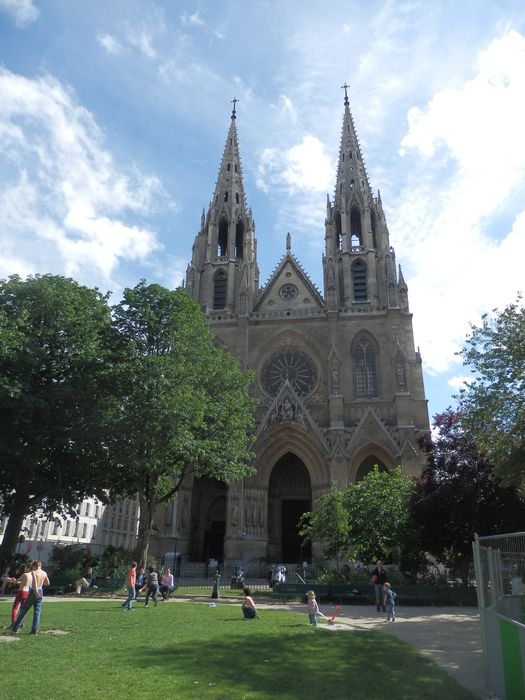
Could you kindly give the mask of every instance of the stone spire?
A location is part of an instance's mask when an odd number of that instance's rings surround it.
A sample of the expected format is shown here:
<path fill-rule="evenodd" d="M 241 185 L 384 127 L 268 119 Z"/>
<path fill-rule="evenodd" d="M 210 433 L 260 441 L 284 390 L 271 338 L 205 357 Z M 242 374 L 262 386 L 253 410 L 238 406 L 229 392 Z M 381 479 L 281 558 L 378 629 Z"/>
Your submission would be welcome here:
<path fill-rule="evenodd" d="M 251 212 L 246 203 L 236 124 L 236 105 L 238 100 L 234 97 L 230 124 L 212 199 L 206 216 L 201 216 L 200 230 L 195 239 L 191 263 L 186 275 L 186 288 L 206 314 L 219 319 L 248 315 L 253 305 L 253 301 L 258 291 L 259 277 L 256 254 L 255 226 Z"/>
<path fill-rule="evenodd" d="M 231 121 L 223 153 L 211 206 L 218 210 L 225 210 L 231 219 L 236 218 L 240 212 L 245 213 L 246 204 L 238 139 L 236 125 L 236 105 L 238 101 L 235 97 L 232 101 L 234 105 L 231 116 Z"/>
<path fill-rule="evenodd" d="M 345 83 L 342 87 L 345 91 L 343 123 L 335 190 L 335 202 L 342 199 L 346 201 L 353 197 L 354 193 L 361 193 L 364 197 L 365 201 L 369 201 L 372 195 L 371 190 L 363 160 L 360 145 L 356 132 L 350 108 L 347 90 L 349 86 Z"/>

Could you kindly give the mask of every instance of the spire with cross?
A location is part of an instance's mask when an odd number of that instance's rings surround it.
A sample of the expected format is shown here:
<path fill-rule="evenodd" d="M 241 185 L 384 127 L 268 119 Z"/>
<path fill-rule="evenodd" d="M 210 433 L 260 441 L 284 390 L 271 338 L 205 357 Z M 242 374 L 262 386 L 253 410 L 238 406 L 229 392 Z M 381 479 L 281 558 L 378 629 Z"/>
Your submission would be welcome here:
<path fill-rule="evenodd" d="M 233 100 L 230 101 L 233 103 L 233 106 L 231 118 L 233 119 L 236 119 L 236 103 L 239 101 L 235 96 Z"/>
<path fill-rule="evenodd" d="M 345 90 L 345 97 L 344 104 L 345 106 L 349 106 L 349 101 L 347 91 L 348 90 L 350 86 L 345 82 L 345 84 L 340 88 Z"/>

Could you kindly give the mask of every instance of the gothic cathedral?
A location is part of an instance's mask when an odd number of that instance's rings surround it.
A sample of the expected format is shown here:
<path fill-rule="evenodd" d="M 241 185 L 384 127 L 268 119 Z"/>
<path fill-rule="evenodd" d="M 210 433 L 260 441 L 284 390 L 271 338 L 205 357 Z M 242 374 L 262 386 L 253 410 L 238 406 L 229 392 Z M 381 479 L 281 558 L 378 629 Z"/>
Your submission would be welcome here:
<path fill-rule="evenodd" d="M 246 203 L 237 134 L 235 104 L 215 190 L 207 214 L 203 212 L 186 277 L 187 292 L 199 303 L 219 343 L 223 344 L 256 376 L 254 390 L 260 401 L 257 416 L 255 475 L 229 487 L 209 479 L 193 480 L 179 496 L 175 524 L 180 552 L 196 562 L 212 558 L 229 561 L 262 558 L 276 562 L 298 562 L 316 557 L 316 550 L 302 544 L 296 528 L 300 514 L 313 508 L 316 500 L 334 484 L 341 488 L 362 478 L 375 464 L 385 471 L 400 465 L 407 474 L 419 473 L 425 460 L 418 447 L 418 439 L 429 430 L 427 404 L 424 391 L 421 358 L 415 348 L 406 282 L 396 262 L 379 194 L 375 198 L 369 184 L 345 89 L 344 116 L 334 199 L 327 198 L 323 265 L 324 295 L 319 292 L 293 254 L 291 238 L 287 236 L 285 253 L 265 286 L 260 287 L 254 219 Z"/>

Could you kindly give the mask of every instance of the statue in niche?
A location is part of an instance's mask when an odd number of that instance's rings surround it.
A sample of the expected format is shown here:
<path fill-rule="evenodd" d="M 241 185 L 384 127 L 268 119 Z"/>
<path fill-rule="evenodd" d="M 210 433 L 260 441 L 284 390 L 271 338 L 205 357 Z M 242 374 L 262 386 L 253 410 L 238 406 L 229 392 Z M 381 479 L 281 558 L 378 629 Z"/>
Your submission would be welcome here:
<path fill-rule="evenodd" d="M 336 394 L 336 395 L 340 394 L 340 368 L 339 364 L 334 362 L 332 366 L 331 374 L 332 390 L 332 394 Z"/>
<path fill-rule="evenodd" d="M 250 498 L 247 494 L 245 497 L 245 529 L 249 529 L 251 525 L 251 515 L 250 502 Z"/>
<path fill-rule="evenodd" d="M 257 528 L 257 509 L 258 505 L 256 496 L 255 495 L 252 499 L 252 509 L 251 507 L 252 515 L 252 525 L 254 529 L 254 532 Z"/>
<path fill-rule="evenodd" d="M 395 369 L 396 377 L 397 388 L 404 390 L 406 389 L 406 375 L 405 364 L 402 358 L 398 356 L 396 359 L 396 365 Z"/>
<path fill-rule="evenodd" d="M 232 496 L 231 515 L 231 522 L 232 526 L 237 526 L 238 522 L 238 514 L 239 508 L 238 504 L 239 498 L 237 495 L 233 495 L 235 496 Z"/>
<path fill-rule="evenodd" d="M 181 530 L 183 533 L 187 531 L 188 511 L 188 496 L 186 493 L 183 498 L 180 523 L 181 525 Z"/>
<path fill-rule="evenodd" d="M 261 493 L 259 503 L 259 527 L 261 531 L 263 530 L 264 526 L 264 497 Z"/>

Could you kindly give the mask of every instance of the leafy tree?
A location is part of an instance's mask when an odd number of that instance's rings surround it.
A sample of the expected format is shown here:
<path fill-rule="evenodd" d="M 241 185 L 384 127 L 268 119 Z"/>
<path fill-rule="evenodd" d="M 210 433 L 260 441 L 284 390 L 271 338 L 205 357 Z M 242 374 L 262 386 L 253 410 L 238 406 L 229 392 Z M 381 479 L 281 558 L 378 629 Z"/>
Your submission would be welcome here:
<path fill-rule="evenodd" d="M 53 546 L 48 562 L 50 570 L 56 572 L 77 572 L 79 573 L 89 566 L 96 567 L 98 562 L 98 556 L 94 555 L 85 548 L 78 545 L 57 544 Z"/>
<path fill-rule="evenodd" d="M 399 467 L 390 472 L 380 471 L 377 466 L 359 482 L 349 485 L 345 490 L 345 498 L 351 529 L 351 540 L 357 554 L 362 561 L 369 562 L 379 558 L 384 558 L 397 546 L 402 543 L 404 533 L 409 521 L 408 503 L 413 489 L 413 482 L 411 478 L 403 475 Z"/>
<path fill-rule="evenodd" d="M 108 545 L 104 550 L 100 558 L 97 573 L 110 577 L 117 571 L 119 575 L 124 576 L 134 558 L 134 553 L 126 548 L 119 546 Z"/>
<path fill-rule="evenodd" d="M 517 302 L 509 305 L 502 311 L 495 310 L 494 315 L 484 314 L 481 327 L 472 326 L 472 332 L 462 352 L 464 363 L 472 368 L 475 378 L 460 395 L 460 408 L 465 426 L 482 451 L 491 459 L 498 473 L 506 482 L 525 485 L 525 309 L 519 296 Z"/>
<path fill-rule="evenodd" d="M 329 492 L 317 499 L 317 510 L 313 512 L 307 512 L 301 517 L 299 534 L 307 541 L 319 540 L 322 544 L 324 557 L 337 560 L 337 572 L 341 571 L 341 561 L 348 556 L 351 548 L 350 541 L 350 524 L 345 502 L 345 495 L 343 491 L 334 488 Z"/>
<path fill-rule="evenodd" d="M 494 470 L 492 462 L 480 453 L 476 445 L 464 431 L 462 415 L 450 409 L 434 417 L 435 438 L 426 442 L 427 464 L 417 484 L 410 505 L 414 528 L 418 530 L 424 548 L 445 564 L 453 574 L 459 576 L 466 584 L 472 555 L 472 543 L 475 533 L 486 535 L 523 529 L 523 516 L 525 504 L 518 496 L 516 489 L 502 485 Z"/>
<path fill-rule="evenodd" d="M 104 499 L 111 471 L 108 467 L 108 454 L 104 439 L 104 431 L 111 408 L 109 378 L 111 370 L 111 318 L 106 296 L 64 277 L 48 275 L 23 280 L 16 276 L 0 282 L 0 509 L 9 518 L 0 551 L 0 560 L 8 561 L 12 558 L 24 517 L 39 510 L 47 514 L 69 512 L 89 494 Z"/>
<path fill-rule="evenodd" d="M 125 289 L 123 301 L 114 308 L 114 322 L 121 340 L 120 390 L 123 397 L 121 414 L 117 424 L 112 448 L 118 453 L 121 466 L 120 491 L 139 497 L 140 516 L 136 557 L 139 562 L 145 561 L 156 507 L 173 500 L 185 479 L 191 476 L 209 476 L 228 483 L 251 473 L 250 433 L 254 424 L 254 401 L 247 393 L 253 377 L 240 371 L 239 362 L 222 349 L 215 346 L 212 335 L 198 307 L 183 289 L 173 291 L 141 281 L 134 289 Z"/>
<path fill-rule="evenodd" d="M 408 504 L 413 487 L 412 480 L 408 477 L 402 475 L 400 467 L 390 472 L 380 472 L 377 466 L 356 484 L 351 484 L 342 491 L 333 490 L 318 499 L 316 512 L 304 514 L 301 522 L 302 528 L 301 533 L 306 539 L 322 541 L 325 556 L 341 559 L 351 550 L 353 555 L 365 561 L 371 561 L 377 558 L 383 558 L 400 543 L 409 519 L 408 512 Z"/>

